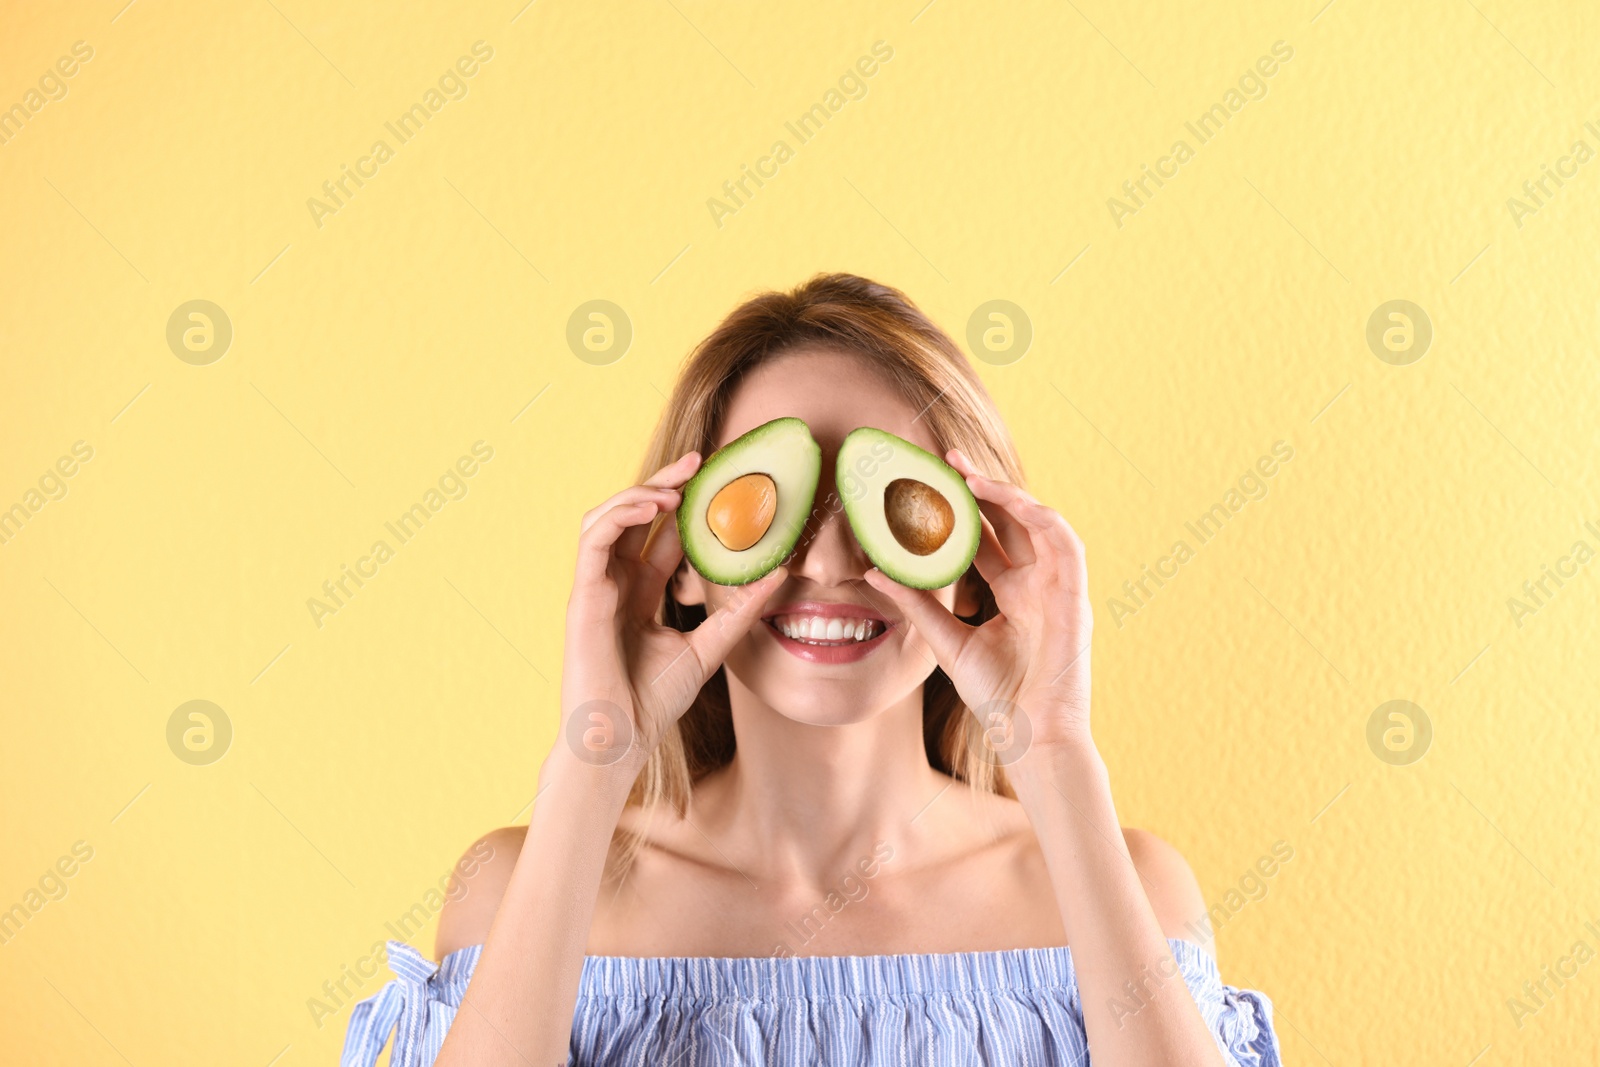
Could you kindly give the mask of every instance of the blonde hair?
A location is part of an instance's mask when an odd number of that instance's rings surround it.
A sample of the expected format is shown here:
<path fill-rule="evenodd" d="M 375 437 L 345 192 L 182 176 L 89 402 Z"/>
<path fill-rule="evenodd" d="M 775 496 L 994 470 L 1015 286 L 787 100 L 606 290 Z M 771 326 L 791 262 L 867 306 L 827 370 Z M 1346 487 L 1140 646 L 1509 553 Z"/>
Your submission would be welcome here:
<path fill-rule="evenodd" d="M 731 396 L 744 377 L 760 365 L 801 345 L 821 346 L 857 355 L 891 379 L 927 426 L 940 449 L 959 448 L 985 475 L 1024 485 L 1021 461 L 991 398 L 956 343 L 898 290 L 851 274 L 819 274 L 790 292 L 769 291 L 740 304 L 691 354 L 667 404 L 640 469 L 640 481 L 693 449 L 708 457 L 714 450 Z M 690 708 L 654 751 L 632 788 L 628 802 L 652 813 L 667 805 L 684 817 L 694 782 L 731 761 L 736 747 L 724 670 L 720 668 L 700 691 Z M 1013 796 L 1002 769 L 979 739 L 980 729 L 942 670 L 936 669 L 924 685 L 924 742 L 930 764 L 977 789 Z M 662 606 L 663 623 L 688 631 L 705 619 L 705 609 L 674 602 L 669 589 Z M 989 589 L 974 567 L 967 574 L 981 605 L 973 623 L 997 614 Z M 641 842 L 624 843 L 624 865 Z"/>

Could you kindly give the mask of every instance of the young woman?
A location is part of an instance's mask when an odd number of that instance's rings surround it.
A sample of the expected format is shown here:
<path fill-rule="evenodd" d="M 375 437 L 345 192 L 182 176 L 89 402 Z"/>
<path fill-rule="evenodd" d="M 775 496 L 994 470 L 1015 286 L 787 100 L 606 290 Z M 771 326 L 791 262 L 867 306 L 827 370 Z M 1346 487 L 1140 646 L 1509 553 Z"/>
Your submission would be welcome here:
<path fill-rule="evenodd" d="M 1209 951 L 1205 904 L 1185 859 L 1152 833 L 1120 827 L 1090 727 L 1090 611 L 1083 545 L 1063 518 L 1025 493 L 1016 451 L 979 379 L 951 340 L 898 290 L 839 273 L 742 304 L 693 353 L 656 432 L 641 480 L 584 515 L 565 635 L 561 734 L 544 763 L 529 826 L 496 829 L 469 849 L 468 872 L 441 916 L 434 964 L 395 941 L 389 959 L 399 978 L 353 1011 L 343 1064 L 370 1065 L 394 1031 L 393 1065 L 777 1065 L 1082 1064 L 1090 1047 L 1095 1066 L 1278 1064 L 1269 1000 L 1223 984 Z M 798 416 L 823 450 L 812 521 L 785 566 L 744 587 L 713 586 L 686 564 L 673 520 L 681 488 L 711 452 L 766 421 Z M 929 592 L 899 586 L 870 565 L 840 505 L 831 469 L 842 438 L 859 426 L 886 430 L 946 459 L 966 480 L 984 516 L 975 565 L 953 585 Z M 568 743 L 596 722 L 606 750 Z"/>

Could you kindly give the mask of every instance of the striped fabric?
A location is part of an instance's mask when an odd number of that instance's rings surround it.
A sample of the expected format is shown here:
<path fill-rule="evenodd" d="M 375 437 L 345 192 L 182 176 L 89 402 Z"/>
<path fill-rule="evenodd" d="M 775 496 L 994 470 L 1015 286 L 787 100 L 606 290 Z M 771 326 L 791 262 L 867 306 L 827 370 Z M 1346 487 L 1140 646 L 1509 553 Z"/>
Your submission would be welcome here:
<path fill-rule="evenodd" d="M 572 1067 L 755 1067 L 820 1064 L 835 1067 L 1027 1065 L 1033 1067 L 1086 1064 L 1088 1043 L 1069 949 L 1049 948 L 993 952 L 855 957 L 689 958 L 586 957 L 583 964 L 570 1051 Z M 462 948 L 435 965 L 403 942 L 389 941 L 389 964 L 397 977 L 352 1012 L 340 1067 L 373 1067 L 392 1033 L 391 1067 L 431 1066 L 465 991 L 483 946 Z M 1213 958 L 1190 941 L 1170 940 L 1175 961 L 1228 1063 L 1240 1067 L 1280 1067 L 1269 998 L 1223 984 Z M 1134 1016 L 1141 1002 L 1131 991 L 1119 1000 L 1121 1017 Z M 1143 986 L 1158 992 L 1163 981 L 1153 972 Z"/>

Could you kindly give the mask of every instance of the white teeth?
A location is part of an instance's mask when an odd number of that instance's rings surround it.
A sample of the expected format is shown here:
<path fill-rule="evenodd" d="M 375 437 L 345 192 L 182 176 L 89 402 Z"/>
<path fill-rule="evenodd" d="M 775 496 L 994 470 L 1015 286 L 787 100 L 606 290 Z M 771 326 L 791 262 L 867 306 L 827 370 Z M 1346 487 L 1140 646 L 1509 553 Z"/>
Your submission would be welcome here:
<path fill-rule="evenodd" d="M 845 619 L 838 617 L 824 617 L 809 615 L 782 615 L 772 620 L 780 632 L 790 639 L 814 643 L 825 642 L 866 641 L 878 635 L 882 630 L 882 624 L 866 619 Z"/>

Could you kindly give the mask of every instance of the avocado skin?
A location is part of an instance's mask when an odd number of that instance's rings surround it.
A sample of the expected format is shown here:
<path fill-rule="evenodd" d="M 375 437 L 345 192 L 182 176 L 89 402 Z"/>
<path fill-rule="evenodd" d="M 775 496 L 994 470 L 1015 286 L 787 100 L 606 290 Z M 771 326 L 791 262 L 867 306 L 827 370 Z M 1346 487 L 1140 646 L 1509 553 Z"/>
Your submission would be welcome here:
<path fill-rule="evenodd" d="M 715 584 L 732 587 L 749 584 L 771 572 L 789 556 L 804 529 L 804 517 L 810 515 L 821 468 L 821 450 L 803 420 L 793 417 L 784 417 L 761 424 L 715 451 L 683 487 L 677 514 L 679 538 L 686 558 L 701 576 Z M 778 482 L 779 508 L 773 519 L 772 526 L 787 522 L 793 527 L 752 569 L 737 573 L 717 571 L 701 550 L 702 537 L 716 540 L 701 518 L 697 530 L 691 501 L 698 505 L 705 485 L 721 476 L 723 460 L 749 448 L 758 447 L 765 438 L 796 430 L 802 433 L 795 443 L 807 451 L 811 473 L 809 487 L 803 487 L 803 512 L 794 513 L 796 485 Z"/>
<path fill-rule="evenodd" d="M 957 536 L 965 522 L 978 534 L 970 537 L 970 545 L 952 574 L 943 571 L 931 578 L 920 575 L 901 563 L 920 559 L 898 544 L 886 548 L 871 537 L 863 537 L 858 514 L 866 505 L 882 509 L 881 493 L 866 493 L 859 499 L 844 498 L 844 510 L 858 542 L 874 566 L 897 583 L 912 588 L 927 590 L 942 588 L 957 580 L 970 568 L 981 539 L 981 512 L 963 477 L 939 457 L 900 437 L 872 427 L 862 427 L 852 431 L 841 445 L 836 461 L 836 486 L 862 480 L 862 475 L 847 469 L 853 439 L 860 435 L 889 443 L 892 448 L 914 457 L 930 471 L 945 475 L 936 481 L 919 478 L 945 496 L 956 515 L 956 527 L 951 536 Z M 908 476 L 902 469 L 899 475 Z"/>

